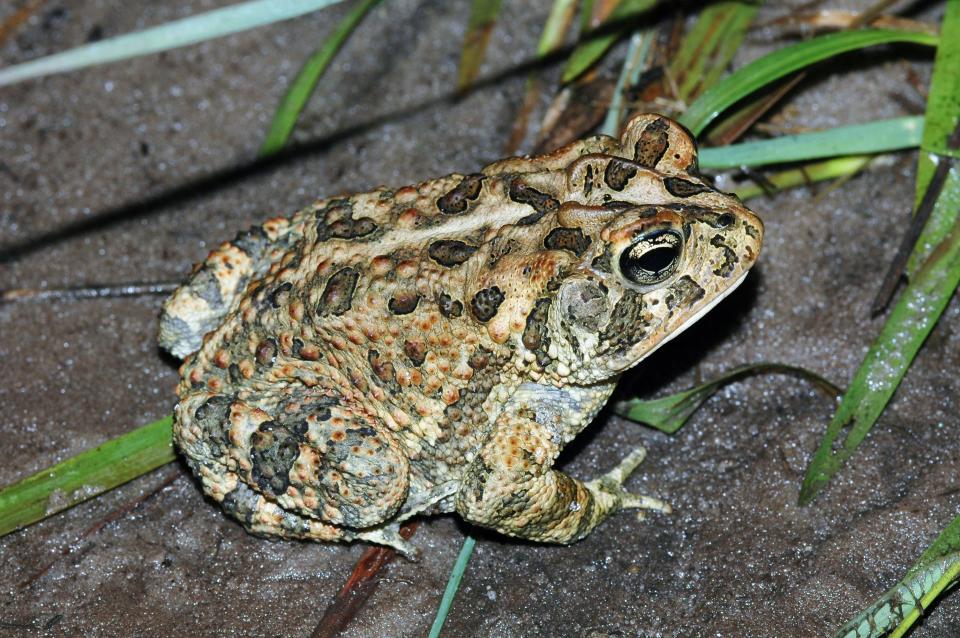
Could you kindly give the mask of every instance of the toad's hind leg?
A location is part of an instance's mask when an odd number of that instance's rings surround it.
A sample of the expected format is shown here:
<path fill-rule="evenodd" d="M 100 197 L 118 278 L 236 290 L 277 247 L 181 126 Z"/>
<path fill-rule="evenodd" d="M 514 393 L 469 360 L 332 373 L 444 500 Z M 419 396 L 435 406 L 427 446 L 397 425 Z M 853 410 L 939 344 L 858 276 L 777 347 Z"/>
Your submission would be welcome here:
<path fill-rule="evenodd" d="M 367 414 L 353 409 L 337 396 L 300 397 L 271 414 L 255 405 L 254 399 L 199 392 L 187 396 L 179 404 L 174 428 L 175 440 L 203 484 L 204 490 L 254 533 L 280 537 L 325 540 L 348 540 L 364 537 L 391 522 L 406 499 L 409 482 L 408 462 L 389 432 Z M 385 531 L 374 539 L 382 543 L 393 538 Z"/>
<path fill-rule="evenodd" d="M 622 483 L 643 459 L 645 452 L 639 449 L 627 457 L 617 468 L 597 479 L 584 483 L 550 468 L 560 451 L 551 432 L 536 421 L 510 415 L 501 415 L 489 440 L 474 459 L 456 499 L 456 508 L 467 520 L 512 536 L 545 542 L 570 543 L 583 538 L 608 516 L 621 509 L 631 508 L 648 509 L 670 512 L 670 505 L 653 498 L 627 493 L 622 488 Z"/>

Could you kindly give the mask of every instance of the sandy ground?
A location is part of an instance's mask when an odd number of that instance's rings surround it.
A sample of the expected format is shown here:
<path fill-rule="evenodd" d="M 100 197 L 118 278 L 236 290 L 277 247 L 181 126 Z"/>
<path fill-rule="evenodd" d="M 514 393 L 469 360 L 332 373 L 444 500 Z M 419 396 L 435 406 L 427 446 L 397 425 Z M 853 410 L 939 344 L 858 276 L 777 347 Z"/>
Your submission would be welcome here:
<path fill-rule="evenodd" d="M 343 7 L 187 49 L 0 89 L 0 287 L 179 279 L 217 242 L 272 214 L 294 211 L 317 197 L 388 184 L 398 186 L 454 171 L 469 171 L 499 157 L 523 90 L 525 73 L 510 72 L 530 57 L 550 3 L 507 0 L 483 74 L 504 77 L 458 101 L 450 99 L 469 2 L 390 0 L 373 13 L 339 57 L 296 132 L 308 150 L 267 169 L 235 171 L 252 159 L 278 99 L 300 63 L 343 12 Z M 892 584 L 958 511 L 956 476 L 960 461 L 957 413 L 960 305 L 953 302 L 888 409 L 851 464 L 810 508 L 795 506 L 803 471 L 831 415 L 832 405 L 809 385 L 783 376 L 753 379 L 725 388 L 672 437 L 603 414 L 565 456 L 567 470 L 579 477 L 595 476 L 637 443 L 651 452 L 629 487 L 668 499 L 677 510 L 670 516 L 617 516 L 573 548 L 536 546 L 482 533 L 445 629 L 448 636 L 823 636 Z M 252 538 L 205 499 L 186 474 L 89 539 L 27 588 L 21 585 L 114 508 L 154 489 L 176 466 L 172 466 L 0 541 L 0 636 L 307 636 L 365 547 L 273 542 Z M 779 361 L 807 367 L 846 384 L 881 324 L 865 311 L 903 230 L 912 200 L 915 156 L 907 153 L 833 190 L 803 189 L 751 203 L 768 225 L 764 253 L 745 286 L 700 324 L 659 352 L 625 382 L 622 392 L 665 393 L 747 361 Z M 0 306 L 0 485 L 22 477 L 171 411 L 176 365 L 158 351 L 155 339 L 160 298 Z M 929 52 L 900 49 L 845 57 L 818 71 L 790 96 L 781 121 L 790 126 L 826 127 L 906 114 L 914 96 L 909 73 L 928 77 Z M 424 555 L 417 564 L 398 559 L 345 636 L 425 636 L 467 527 L 452 516 L 425 521 L 414 538 Z M 9 64 L 222 5 L 225 0 L 130 1 L 53 0 L 0 49 L 0 63 Z M 960 635 L 960 595 L 937 606 L 914 635 L 929 638 Z M 780 44 L 760 32 L 741 53 L 739 65 Z M 770 3 L 762 19 L 784 14 L 784 3 Z M 925 3 L 923 16 L 939 18 L 937 3 Z"/>

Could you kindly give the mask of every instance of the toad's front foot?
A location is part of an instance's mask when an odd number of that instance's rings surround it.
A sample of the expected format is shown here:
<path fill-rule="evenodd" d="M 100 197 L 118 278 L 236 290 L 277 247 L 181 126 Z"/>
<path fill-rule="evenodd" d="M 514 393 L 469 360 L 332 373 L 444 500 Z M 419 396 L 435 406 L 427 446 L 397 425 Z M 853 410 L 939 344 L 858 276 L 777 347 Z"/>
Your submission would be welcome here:
<path fill-rule="evenodd" d="M 604 508 L 609 511 L 616 511 L 622 509 L 654 510 L 670 514 L 673 510 L 669 504 L 658 499 L 642 495 L 633 494 L 623 490 L 622 485 L 630 475 L 646 457 L 646 449 L 639 447 L 621 461 L 619 465 L 609 472 L 591 481 L 585 483 L 585 487 L 590 491 L 598 502 L 603 504 Z M 637 515 L 642 518 L 642 512 Z"/>

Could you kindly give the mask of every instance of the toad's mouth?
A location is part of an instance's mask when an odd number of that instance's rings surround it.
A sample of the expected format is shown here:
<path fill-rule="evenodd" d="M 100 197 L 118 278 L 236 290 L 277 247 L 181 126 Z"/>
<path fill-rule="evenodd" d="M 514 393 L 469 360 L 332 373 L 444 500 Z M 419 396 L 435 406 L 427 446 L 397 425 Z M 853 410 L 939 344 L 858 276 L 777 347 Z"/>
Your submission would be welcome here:
<path fill-rule="evenodd" d="M 678 326 L 672 329 L 658 342 L 637 358 L 635 352 L 627 352 L 624 356 L 612 359 L 608 365 L 613 370 L 622 372 L 638 364 L 683 332 L 700 319 L 740 286 L 750 271 L 746 269 L 735 281 L 696 311 L 693 315 L 689 317 Z"/>

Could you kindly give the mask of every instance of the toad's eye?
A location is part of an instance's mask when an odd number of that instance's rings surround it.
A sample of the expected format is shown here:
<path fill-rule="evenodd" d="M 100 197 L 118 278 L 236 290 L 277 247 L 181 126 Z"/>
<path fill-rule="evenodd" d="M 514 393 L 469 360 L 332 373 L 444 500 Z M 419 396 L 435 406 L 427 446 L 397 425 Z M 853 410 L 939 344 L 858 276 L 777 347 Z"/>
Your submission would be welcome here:
<path fill-rule="evenodd" d="M 635 284 L 645 286 L 659 284 L 671 276 L 679 265 L 683 242 L 682 237 L 678 232 L 671 230 L 656 230 L 643 235 L 620 254 L 619 262 L 620 270 L 626 279 Z"/>

